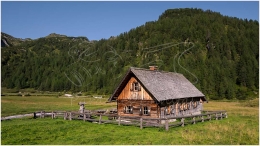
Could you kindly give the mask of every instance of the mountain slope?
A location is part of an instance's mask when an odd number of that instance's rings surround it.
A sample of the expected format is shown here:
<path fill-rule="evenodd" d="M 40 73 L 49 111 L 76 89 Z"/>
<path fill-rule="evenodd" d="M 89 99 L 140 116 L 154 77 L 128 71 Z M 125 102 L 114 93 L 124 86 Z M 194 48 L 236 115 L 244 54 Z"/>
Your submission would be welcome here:
<path fill-rule="evenodd" d="M 107 93 L 111 94 L 116 86 L 130 66 L 148 68 L 149 65 L 157 65 L 162 70 L 182 73 L 186 77 L 209 98 L 213 99 L 232 98 L 244 99 L 258 90 L 259 62 L 259 38 L 258 34 L 259 30 L 259 23 L 255 21 L 228 17 L 212 11 L 205 11 L 198 9 L 172 9 L 166 11 L 159 17 L 158 21 L 150 22 L 135 28 L 112 39 L 89 42 L 87 38 L 83 37 L 69 37 L 53 34 L 48 37 L 30 41 L 26 41 L 17 46 L 1 49 L 2 53 L 2 87 L 15 88 L 34 88 L 40 90 L 62 91 L 66 90 L 77 91 L 86 91 L 100 94 Z"/>

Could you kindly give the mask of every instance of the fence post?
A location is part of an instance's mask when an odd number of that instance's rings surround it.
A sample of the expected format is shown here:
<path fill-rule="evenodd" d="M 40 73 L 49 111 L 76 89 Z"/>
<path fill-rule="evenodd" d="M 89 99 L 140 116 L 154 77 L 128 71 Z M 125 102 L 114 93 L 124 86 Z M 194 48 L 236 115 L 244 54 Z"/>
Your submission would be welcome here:
<path fill-rule="evenodd" d="M 225 114 L 225 118 L 228 118 L 227 111 Z"/>
<path fill-rule="evenodd" d="M 143 124 L 143 120 L 141 116 L 140 121 L 140 129 L 143 129 L 142 122 Z"/>
<path fill-rule="evenodd" d="M 211 114 L 208 115 L 209 121 L 211 120 Z"/>
<path fill-rule="evenodd" d="M 217 113 L 215 114 L 216 118 L 215 116 L 216 120 L 218 120 Z"/>
<path fill-rule="evenodd" d="M 72 114 L 73 113 L 69 112 L 69 120 L 72 120 Z"/>
<path fill-rule="evenodd" d="M 67 118 L 67 112 L 65 112 L 64 115 L 64 120 L 68 119 Z"/>
<path fill-rule="evenodd" d="M 102 118 L 101 113 L 99 119 L 99 124 L 101 124 L 101 120 Z"/>
<path fill-rule="evenodd" d="M 121 119 L 119 115 L 118 120 L 118 124 L 120 127 L 120 123 Z"/>
<path fill-rule="evenodd" d="M 205 117 L 201 116 L 202 122 L 204 122 L 204 118 Z"/>
<path fill-rule="evenodd" d="M 222 115 L 223 117 L 222 113 L 223 112 L 220 113 L 221 117 L 220 119 L 222 120 Z"/>
<path fill-rule="evenodd" d="M 35 111 L 34 113 L 34 119 L 36 119 L 37 118 L 36 113 Z"/>
<path fill-rule="evenodd" d="M 42 112 L 41 110 L 40 117 L 41 119 L 42 117 Z"/>
<path fill-rule="evenodd" d="M 169 123 L 168 119 L 166 119 L 165 124 L 165 130 L 168 131 L 169 129 L 169 125 L 168 121 Z"/>
<path fill-rule="evenodd" d="M 53 110 L 51 114 L 52 120 L 54 117 Z"/>
<path fill-rule="evenodd" d="M 196 123 L 195 118 L 195 117 L 192 118 L 193 124 L 195 124 Z"/>
<path fill-rule="evenodd" d="M 83 116 L 83 120 L 85 123 L 86 118 L 86 114 L 84 112 Z"/>
<path fill-rule="evenodd" d="M 184 118 L 182 118 L 181 121 L 182 125 L 180 126 L 184 127 Z"/>

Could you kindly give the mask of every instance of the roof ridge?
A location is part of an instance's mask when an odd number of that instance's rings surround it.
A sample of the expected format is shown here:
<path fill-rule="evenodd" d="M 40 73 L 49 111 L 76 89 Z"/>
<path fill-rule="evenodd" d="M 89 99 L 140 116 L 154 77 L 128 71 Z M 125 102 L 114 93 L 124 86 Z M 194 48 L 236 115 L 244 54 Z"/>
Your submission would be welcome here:
<path fill-rule="evenodd" d="M 134 69 L 137 70 L 142 70 L 154 72 L 168 73 L 176 74 L 183 75 L 183 74 L 175 72 L 166 71 L 162 70 L 152 70 L 144 68 L 132 67 L 130 67 L 130 70 Z"/>

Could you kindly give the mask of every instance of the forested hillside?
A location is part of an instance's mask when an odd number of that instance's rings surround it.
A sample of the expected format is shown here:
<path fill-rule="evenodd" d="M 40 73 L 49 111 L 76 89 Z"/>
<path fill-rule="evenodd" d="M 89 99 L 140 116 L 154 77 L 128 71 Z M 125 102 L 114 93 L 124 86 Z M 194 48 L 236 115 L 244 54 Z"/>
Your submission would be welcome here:
<path fill-rule="evenodd" d="M 4 47 L 1 48 L 1 77 L 2 87 L 21 89 L 24 88 L 34 88 L 40 91 L 44 90 L 53 91 L 71 91 L 75 92 L 82 91 L 90 93 L 107 94 L 111 94 L 130 66 L 146 68 L 150 65 L 158 65 L 160 70 L 182 73 L 187 78 L 210 99 L 231 99 L 235 98 L 240 99 L 245 99 L 258 92 L 259 84 L 259 21 L 245 20 L 224 16 L 219 13 L 213 12 L 209 10 L 205 11 L 198 9 L 173 9 L 164 11 L 157 21 L 149 22 L 109 39 L 104 39 L 97 41 L 90 41 L 85 37 L 69 37 L 62 35 L 52 34 L 47 37 L 41 38 L 34 40 L 25 40 L 18 44 Z"/>

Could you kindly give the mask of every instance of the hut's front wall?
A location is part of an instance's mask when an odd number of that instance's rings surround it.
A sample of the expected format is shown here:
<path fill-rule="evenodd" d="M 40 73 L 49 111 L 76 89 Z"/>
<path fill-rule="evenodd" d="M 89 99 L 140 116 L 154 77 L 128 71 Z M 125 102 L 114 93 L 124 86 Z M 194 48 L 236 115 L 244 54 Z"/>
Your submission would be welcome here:
<path fill-rule="evenodd" d="M 124 100 L 119 100 L 117 101 L 118 115 L 121 116 L 129 116 L 133 117 L 140 116 L 148 118 L 158 118 L 159 116 L 160 111 L 158 105 L 152 100 L 130 100 L 122 99 Z"/>
<path fill-rule="evenodd" d="M 118 97 L 118 100 L 124 99 L 139 100 L 153 100 L 149 94 L 148 94 L 137 80 L 133 77 L 128 81 L 128 83 L 127 84 L 122 91 Z M 134 82 L 135 84 L 136 82 L 139 87 L 139 90 L 134 90 L 135 86 L 133 86 Z"/>

